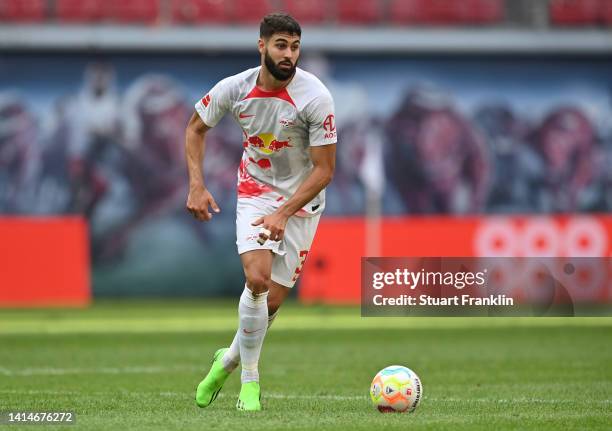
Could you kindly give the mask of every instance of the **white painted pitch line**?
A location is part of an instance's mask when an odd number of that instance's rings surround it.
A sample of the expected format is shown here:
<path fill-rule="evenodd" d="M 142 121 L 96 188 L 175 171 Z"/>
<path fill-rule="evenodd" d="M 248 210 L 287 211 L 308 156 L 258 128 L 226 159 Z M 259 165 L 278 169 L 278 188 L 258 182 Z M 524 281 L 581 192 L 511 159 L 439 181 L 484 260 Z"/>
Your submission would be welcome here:
<path fill-rule="evenodd" d="M 464 403 L 474 402 L 481 403 L 498 403 L 502 404 L 509 403 L 544 403 L 548 404 L 569 403 L 575 404 L 577 400 L 565 399 L 561 400 L 557 399 L 524 398 L 510 399 L 475 398 L 456 398 L 430 397 L 424 396 L 423 399 L 428 401 L 439 402 Z M 291 395 L 275 393 L 268 394 L 264 392 L 261 396 L 276 399 L 320 399 L 343 400 L 358 400 L 369 399 L 368 395 L 360 396 L 326 395 Z M 612 400 L 608 399 L 602 400 L 589 401 L 589 403 L 611 404 Z"/>
<path fill-rule="evenodd" d="M 26 368 L 18 370 L 13 370 L 0 367 L 0 375 L 9 376 L 23 376 L 46 375 L 62 375 L 85 374 L 155 374 L 176 371 L 201 371 L 203 367 L 186 366 L 164 367 L 140 366 L 132 367 L 109 367 L 87 368 L 53 368 L 49 367 L 37 368 Z"/>
<path fill-rule="evenodd" d="M 127 391 L 117 390 L 119 391 L 97 391 L 84 393 L 79 391 L 43 390 L 6 390 L 0 389 L 0 393 L 11 394 L 44 395 L 125 395 L 141 396 L 145 395 L 171 397 L 192 397 L 192 393 L 182 392 L 149 392 Z M 322 395 L 293 395 L 274 393 L 265 393 L 264 397 L 275 399 L 320 399 L 343 400 L 367 400 L 367 395 L 362 396 Z M 219 398 L 227 397 L 230 395 L 224 394 L 219 394 Z"/>
<path fill-rule="evenodd" d="M 186 398 L 192 399 L 192 392 L 150 392 L 128 391 L 119 390 L 117 391 L 100 391 L 94 392 L 68 391 L 40 390 L 6 390 L 0 389 L 0 393 L 11 394 L 38 395 L 76 395 L 80 396 L 95 395 L 97 396 L 108 395 L 156 396 Z M 425 396 L 423 401 L 440 402 L 446 402 L 466 404 L 467 403 L 538 403 L 551 404 L 568 403 L 575 404 L 577 400 L 565 399 L 518 398 L 514 399 L 472 398 L 459 398 L 429 397 Z M 359 396 L 351 395 L 305 394 L 297 395 L 293 394 L 267 393 L 263 392 L 263 398 L 287 400 L 294 399 L 316 400 L 353 401 L 364 401 L 369 399 L 367 395 Z M 605 405 L 612 404 L 612 399 L 606 399 L 604 400 L 589 400 L 588 404 L 600 404 Z M 233 397 L 229 395 L 221 393 L 218 398 Z"/>

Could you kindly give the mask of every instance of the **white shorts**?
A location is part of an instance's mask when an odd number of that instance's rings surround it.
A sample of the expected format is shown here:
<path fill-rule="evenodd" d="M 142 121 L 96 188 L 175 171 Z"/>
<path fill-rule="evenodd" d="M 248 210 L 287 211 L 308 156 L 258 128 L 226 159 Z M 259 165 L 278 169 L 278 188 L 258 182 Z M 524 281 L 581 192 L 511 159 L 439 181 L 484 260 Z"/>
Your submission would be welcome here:
<path fill-rule="evenodd" d="M 262 245 L 257 242 L 261 226 L 251 226 L 253 222 L 259 218 L 274 212 L 275 207 L 261 199 L 253 198 L 242 198 L 237 201 L 237 246 L 239 255 L 252 250 L 266 249 L 270 250 L 275 254 L 273 259 L 271 279 L 282 286 L 293 287 L 299 276 L 314 238 L 319 220 L 320 214 L 310 217 L 303 217 L 293 216 L 288 219 L 283 238 L 280 242 L 268 240 Z"/>

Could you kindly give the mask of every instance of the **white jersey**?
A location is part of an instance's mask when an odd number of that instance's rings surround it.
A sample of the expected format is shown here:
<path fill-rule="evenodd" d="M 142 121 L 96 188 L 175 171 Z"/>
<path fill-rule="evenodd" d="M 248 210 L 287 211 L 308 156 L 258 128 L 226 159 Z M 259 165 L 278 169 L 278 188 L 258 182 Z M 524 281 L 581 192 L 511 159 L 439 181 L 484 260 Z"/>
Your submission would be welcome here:
<path fill-rule="evenodd" d="M 298 68 L 291 82 L 283 89 L 276 91 L 264 91 L 255 84 L 261 67 L 256 67 L 220 81 L 194 107 L 207 127 L 214 127 L 227 112 L 231 113 L 242 129 L 244 151 L 238 172 L 238 198 L 262 199 L 276 207 L 292 196 L 310 173 L 313 167 L 308 147 L 333 144 L 337 142 L 335 126 L 333 99 L 327 88 L 313 75 Z M 295 215 L 311 216 L 321 212 L 325 205 L 325 189 Z"/>

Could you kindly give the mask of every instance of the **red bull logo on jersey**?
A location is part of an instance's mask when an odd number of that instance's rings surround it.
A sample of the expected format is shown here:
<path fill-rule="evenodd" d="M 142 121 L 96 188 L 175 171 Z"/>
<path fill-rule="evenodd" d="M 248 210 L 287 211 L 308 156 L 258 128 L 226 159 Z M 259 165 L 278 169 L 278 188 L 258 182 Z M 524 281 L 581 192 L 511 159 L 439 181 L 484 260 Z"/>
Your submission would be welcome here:
<path fill-rule="evenodd" d="M 283 150 L 281 149 L 292 147 L 292 146 L 289 142 L 289 140 L 283 141 L 278 140 L 273 134 L 267 133 L 257 135 L 248 137 L 244 143 L 244 147 L 246 148 L 250 146 L 259 150 L 265 154 L 270 154 Z"/>

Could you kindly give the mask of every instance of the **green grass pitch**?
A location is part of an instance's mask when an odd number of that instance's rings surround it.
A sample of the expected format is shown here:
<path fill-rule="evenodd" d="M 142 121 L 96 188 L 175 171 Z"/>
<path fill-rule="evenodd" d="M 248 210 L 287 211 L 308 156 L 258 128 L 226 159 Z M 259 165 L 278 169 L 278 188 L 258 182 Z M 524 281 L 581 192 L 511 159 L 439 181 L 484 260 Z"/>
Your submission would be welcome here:
<path fill-rule="evenodd" d="M 132 301 L 124 302 L 99 302 L 89 310 L 0 310 L 0 410 L 76 411 L 76 426 L 55 426 L 51 429 L 166 430 L 401 430 L 609 430 L 612 426 L 612 318 L 360 318 L 358 308 L 304 307 L 288 303 L 267 335 L 260 364 L 263 413 L 240 413 L 234 408 L 239 388 L 239 374 L 232 375 L 215 403 L 205 410 L 194 406 L 194 389 L 205 373 L 214 350 L 231 342 L 237 319 L 234 302 L 188 301 Z M 370 381 L 378 370 L 393 363 L 408 366 L 420 375 L 425 390 L 421 405 L 414 414 L 380 414 L 372 407 L 368 394 Z M 6 429 L 23 429 L 15 425 Z"/>

